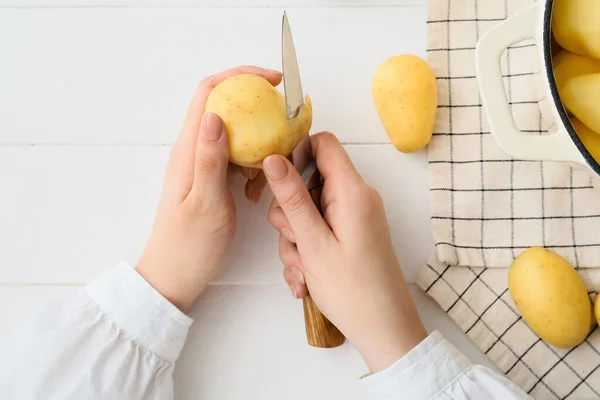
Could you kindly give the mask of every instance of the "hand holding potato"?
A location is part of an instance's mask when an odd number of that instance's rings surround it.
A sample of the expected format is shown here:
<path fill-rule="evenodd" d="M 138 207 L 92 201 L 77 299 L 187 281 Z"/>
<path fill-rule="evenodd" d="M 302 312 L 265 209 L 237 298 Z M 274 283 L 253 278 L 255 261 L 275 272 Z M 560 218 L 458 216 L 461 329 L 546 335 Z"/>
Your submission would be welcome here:
<path fill-rule="evenodd" d="M 205 105 L 211 91 L 223 80 L 241 74 L 253 74 L 276 86 L 282 79 L 281 73 L 257 67 L 247 66 L 231 69 L 207 78 L 200 83 L 192 100 L 181 132 L 172 148 L 165 175 L 163 189 L 152 232 L 136 269 L 147 281 L 165 297 L 182 310 L 187 309 L 220 268 L 232 242 L 236 223 L 235 205 L 226 180 L 230 166 L 229 136 L 225 125 L 219 116 L 205 112 Z M 245 174 L 251 177 L 251 170 L 246 170 Z"/>
<path fill-rule="evenodd" d="M 305 104 L 300 107 L 299 114 L 293 119 L 287 119 L 285 98 L 271 83 L 261 76 L 253 74 L 239 74 L 226 79 L 217 85 L 208 97 L 206 104 L 206 111 L 214 113 L 221 117 L 227 126 L 230 142 L 230 161 L 241 166 L 253 168 L 262 168 L 262 162 L 268 155 L 277 154 L 288 156 L 296 146 L 309 132 L 312 122 L 312 111 L 310 99 L 306 97 Z"/>
<path fill-rule="evenodd" d="M 227 127 L 230 143 L 230 161 L 246 169 L 261 168 L 263 159 L 271 154 L 289 155 L 296 146 L 309 132 L 312 122 L 312 111 L 310 99 L 306 95 L 305 104 L 301 106 L 298 114 L 295 118 L 287 120 L 285 98 L 275 87 L 281 80 L 281 75 L 277 73 L 279 78 L 275 81 L 270 81 L 264 76 L 248 73 L 242 73 L 229 77 L 216 85 L 208 97 L 206 104 L 207 111 L 219 115 Z M 257 202 L 267 182 L 262 171 L 257 171 L 248 182 L 246 189 L 246 198 Z"/>

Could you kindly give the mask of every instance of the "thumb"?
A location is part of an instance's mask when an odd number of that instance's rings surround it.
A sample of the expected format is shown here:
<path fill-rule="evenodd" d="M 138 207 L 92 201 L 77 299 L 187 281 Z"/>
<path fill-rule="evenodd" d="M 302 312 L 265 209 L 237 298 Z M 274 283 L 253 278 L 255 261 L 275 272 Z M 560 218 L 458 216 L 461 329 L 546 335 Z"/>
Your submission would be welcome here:
<path fill-rule="evenodd" d="M 209 203 L 213 200 L 219 202 L 222 198 L 224 192 L 229 190 L 227 180 L 227 173 L 229 162 L 229 141 L 226 126 L 218 115 L 210 113 L 203 114 L 200 126 L 200 133 L 196 142 L 194 181 L 191 192 L 202 197 L 203 201 Z"/>
<path fill-rule="evenodd" d="M 279 155 L 272 155 L 263 160 L 263 168 L 272 192 L 288 220 L 297 243 L 299 247 L 312 248 L 316 246 L 321 246 L 331 238 L 332 232 L 317 209 L 302 179 L 296 169 L 286 158 Z"/>

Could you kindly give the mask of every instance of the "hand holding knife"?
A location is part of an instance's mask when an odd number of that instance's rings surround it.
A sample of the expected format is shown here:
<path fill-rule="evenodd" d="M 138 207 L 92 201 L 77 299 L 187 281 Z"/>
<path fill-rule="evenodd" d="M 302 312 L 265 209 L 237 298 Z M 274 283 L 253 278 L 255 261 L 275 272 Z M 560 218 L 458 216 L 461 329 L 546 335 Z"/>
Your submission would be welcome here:
<path fill-rule="evenodd" d="M 286 13 L 284 12 L 282 23 L 282 60 L 283 78 L 287 115 L 287 119 L 294 119 L 298 114 L 298 110 L 304 103 L 304 99 L 297 60 L 292 36 Z M 308 343 L 313 347 L 330 348 L 340 346 L 344 341 L 344 337 L 341 333 L 320 311 L 308 293 L 303 299 L 303 303 L 306 331 Z M 309 134 L 301 141 L 293 151 L 291 156 L 293 164 L 299 172 L 318 210 L 322 214 L 320 199 L 322 190 L 321 178 L 312 151 Z"/>

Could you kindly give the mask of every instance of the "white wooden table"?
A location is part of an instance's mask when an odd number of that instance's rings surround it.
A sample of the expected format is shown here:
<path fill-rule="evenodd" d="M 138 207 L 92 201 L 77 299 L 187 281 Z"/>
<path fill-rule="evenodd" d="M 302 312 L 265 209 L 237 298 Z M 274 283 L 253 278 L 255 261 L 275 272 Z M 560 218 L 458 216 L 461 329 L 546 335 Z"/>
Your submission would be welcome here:
<path fill-rule="evenodd" d="M 134 265 L 149 234 L 169 147 L 178 133 L 188 101 L 202 77 L 242 63 L 280 69 L 280 15 L 287 9 L 294 35 L 305 92 L 311 95 L 314 111 L 314 132 L 325 129 L 337 134 L 366 180 L 381 192 L 388 214 L 396 250 L 410 282 L 434 249 L 430 229 L 426 152 L 404 156 L 392 147 L 379 121 L 371 99 L 371 78 L 378 64 L 393 54 L 411 53 L 426 57 L 426 0 L 221 0 L 109 0 L 0 0 L 0 338 L 30 311 L 54 295 L 67 293 L 123 259 Z M 176 399 L 298 399 L 363 398 L 352 384 L 366 369 L 350 344 L 334 350 L 310 349 L 305 342 L 301 302 L 294 300 L 282 279 L 275 232 L 266 223 L 269 194 L 257 205 L 246 202 L 237 186 L 238 232 L 230 265 L 202 296 L 192 312 L 195 322 L 176 371 Z M 428 330 L 438 329 L 477 362 L 487 361 L 431 299 L 412 287 Z"/>

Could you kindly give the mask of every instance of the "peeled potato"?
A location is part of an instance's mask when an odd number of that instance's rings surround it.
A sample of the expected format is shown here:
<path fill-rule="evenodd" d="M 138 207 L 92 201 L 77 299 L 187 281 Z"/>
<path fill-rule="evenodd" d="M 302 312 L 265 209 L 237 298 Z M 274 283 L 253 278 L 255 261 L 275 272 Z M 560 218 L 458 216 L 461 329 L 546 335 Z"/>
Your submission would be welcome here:
<path fill-rule="evenodd" d="M 535 333 L 546 342 L 556 347 L 563 348 L 571 348 L 582 342 L 586 337 L 590 330 L 592 318 L 592 306 L 586 289 L 581 278 L 573 267 L 562 257 L 556 253 L 547 249 L 539 247 L 535 247 L 526 250 L 515 259 L 509 270 L 508 285 L 510 294 L 524 320 Z"/>
<path fill-rule="evenodd" d="M 561 98 L 564 104 L 572 114 L 574 114 L 577 118 L 595 132 L 600 132 L 600 73 L 596 73 L 574 77 L 568 80 L 564 86 L 561 93 Z"/>
<path fill-rule="evenodd" d="M 308 133 L 312 124 L 312 110 L 310 98 L 306 96 L 304 105 L 302 105 L 297 116 L 292 120 L 287 119 L 285 100 L 284 96 L 265 79 L 261 76 L 250 74 L 240 74 L 229 78 L 218 84 L 211 92 L 206 102 L 205 111 L 219 115 L 226 125 L 230 142 L 230 161 L 235 164 L 246 167 L 255 168 L 262 168 L 262 161 L 271 154 L 277 154 L 288 156 L 296 146 Z"/>
<path fill-rule="evenodd" d="M 431 139 L 435 122 L 437 106 L 437 92 L 435 75 L 430 66 L 422 59 L 413 55 L 398 55 L 390 58 L 382 63 L 375 72 L 372 83 L 372 94 L 376 109 L 384 127 L 393 144 L 399 151 L 407 153 L 415 151 L 426 146 Z"/>
<path fill-rule="evenodd" d="M 572 118 L 571 121 L 572 125 L 583 144 L 590 153 L 595 160 L 600 163 L 600 134 L 593 131 L 580 121 L 576 118 Z"/>
<path fill-rule="evenodd" d="M 554 0 L 552 16 L 553 16 L 552 27 L 556 40 L 563 48 L 575 53 L 600 59 L 600 1 L 596 0 Z"/>
<path fill-rule="evenodd" d="M 594 73 L 600 73 L 600 60 L 595 59 L 578 55 L 562 49 L 557 55 L 553 57 L 553 66 L 555 79 L 559 92 L 560 92 L 565 84 L 572 78 L 583 75 Z"/>

